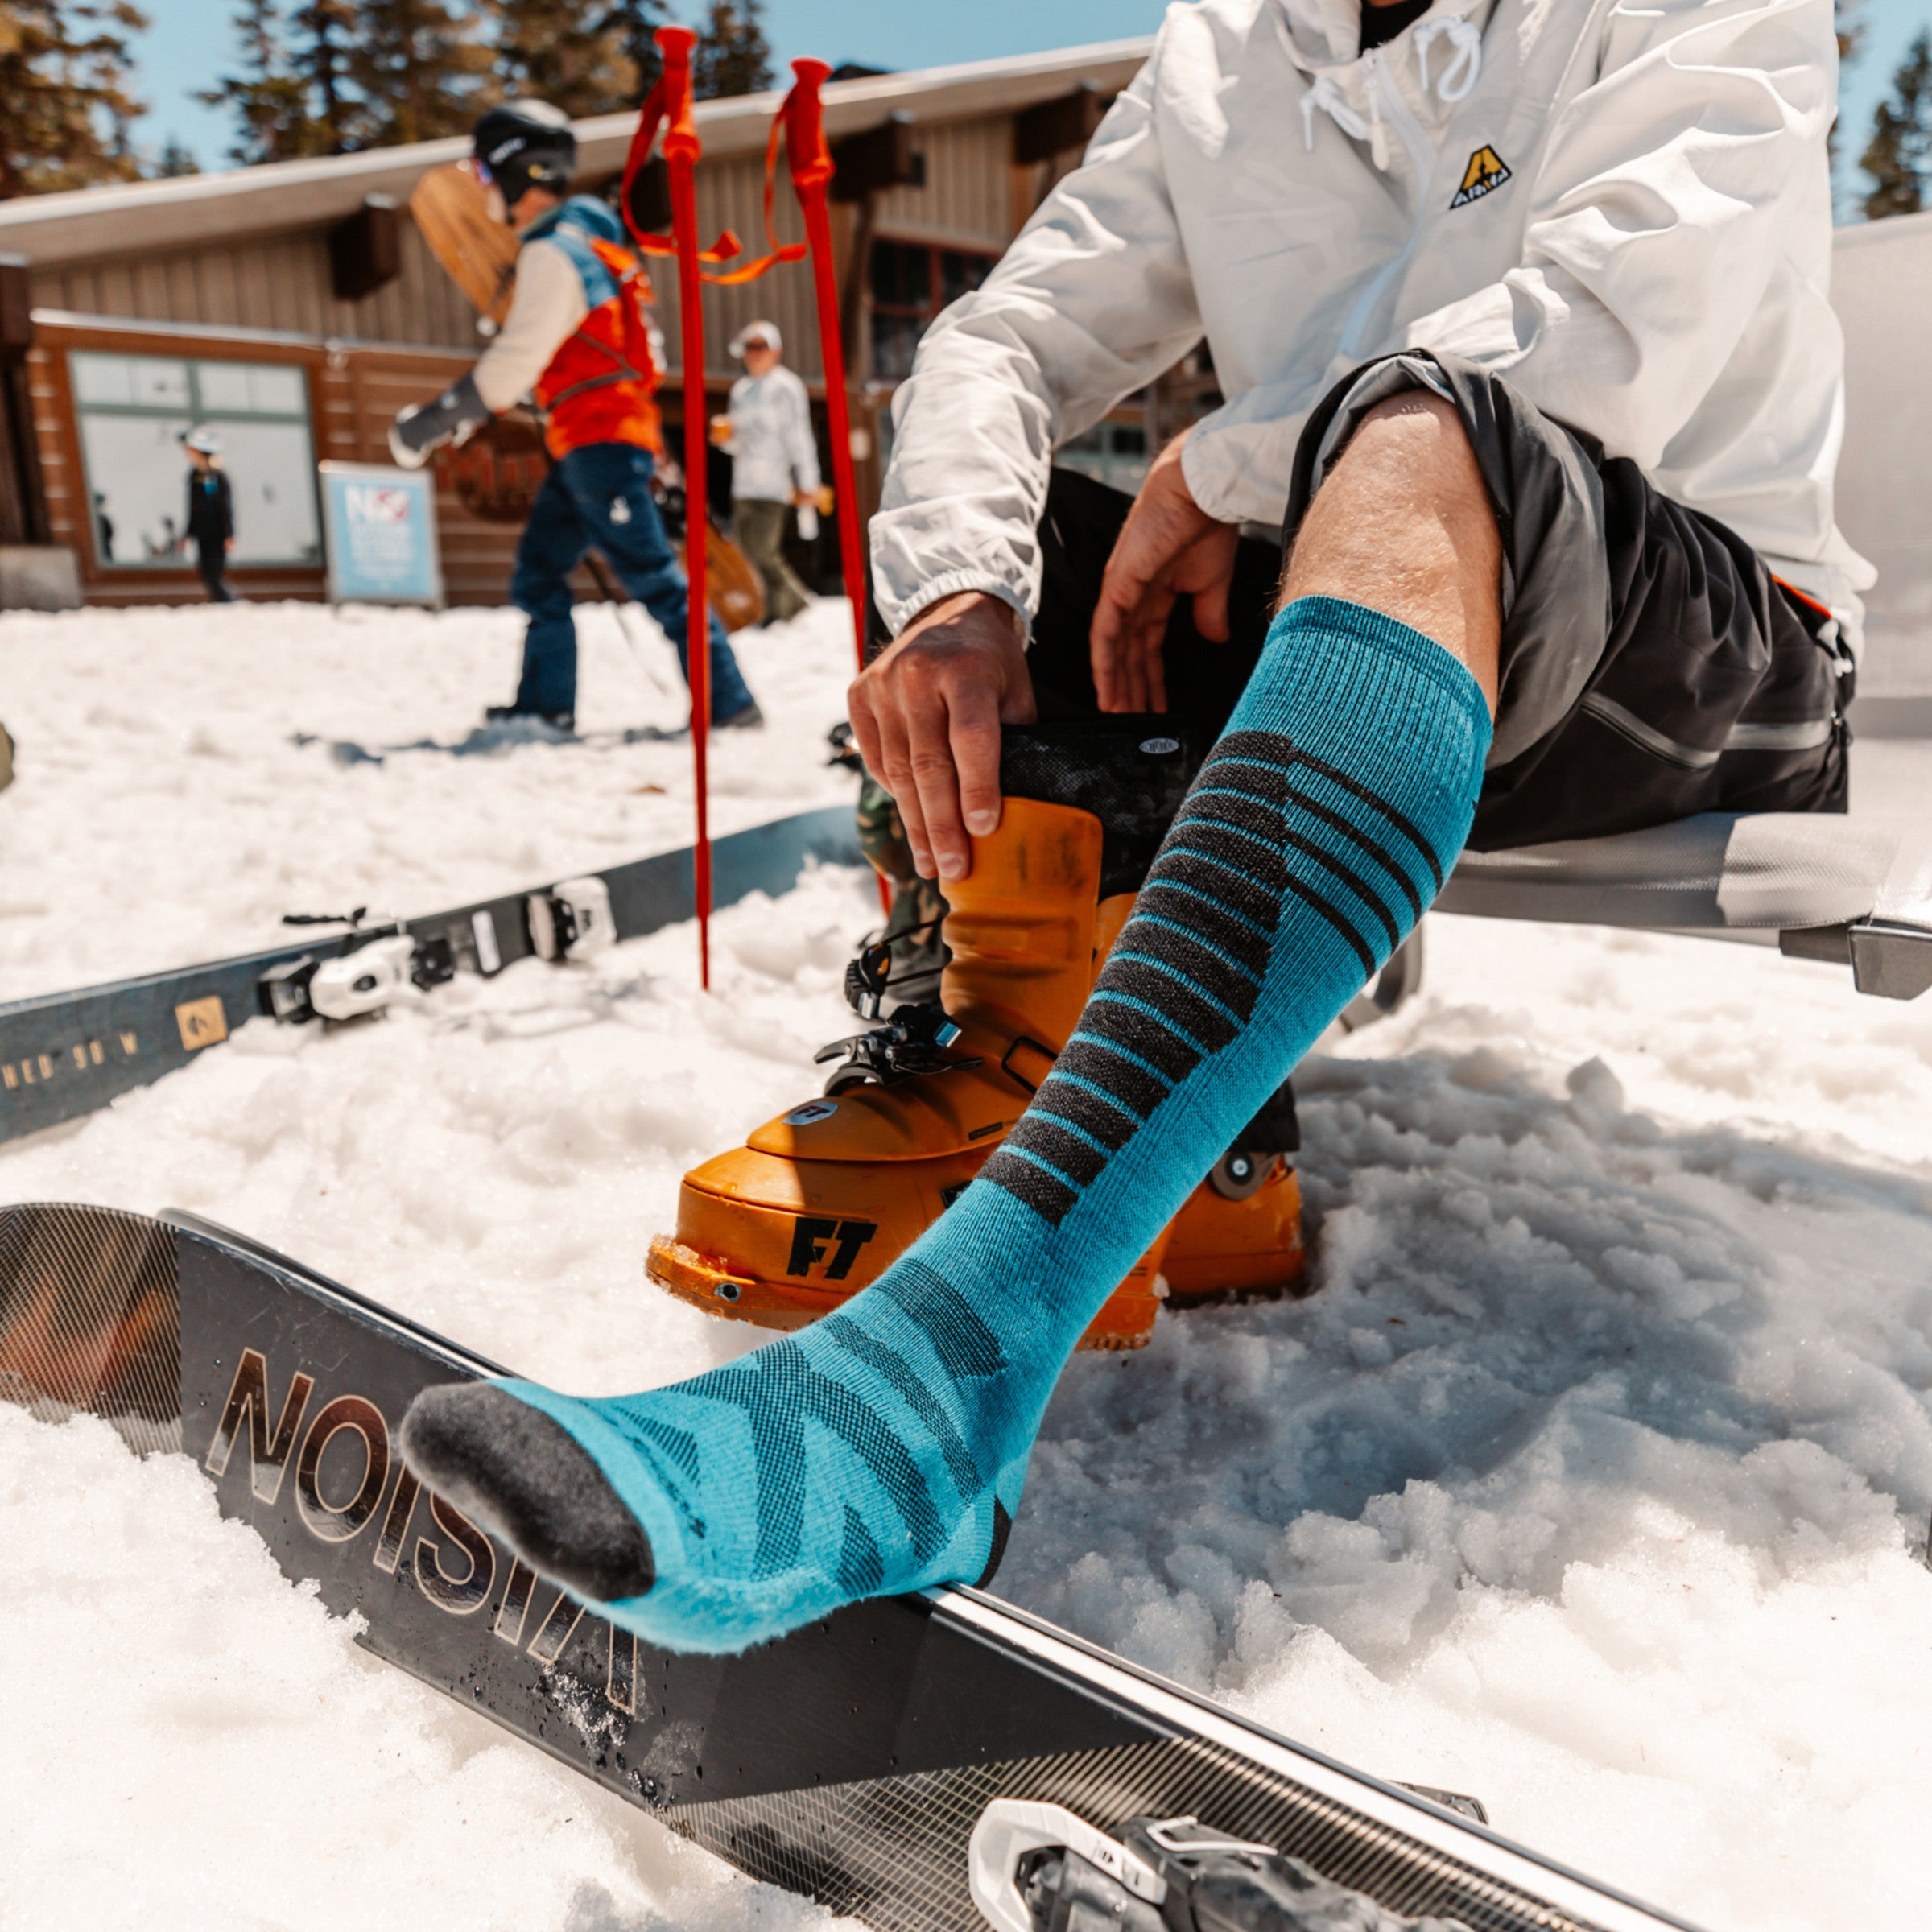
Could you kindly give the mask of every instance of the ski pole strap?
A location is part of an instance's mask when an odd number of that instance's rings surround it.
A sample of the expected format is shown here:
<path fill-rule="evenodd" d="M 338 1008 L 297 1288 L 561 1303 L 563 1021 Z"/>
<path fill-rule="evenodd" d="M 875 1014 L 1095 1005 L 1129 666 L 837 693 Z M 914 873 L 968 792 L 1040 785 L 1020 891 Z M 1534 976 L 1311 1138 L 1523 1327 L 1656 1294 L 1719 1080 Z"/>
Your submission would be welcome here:
<path fill-rule="evenodd" d="M 775 233 L 774 203 L 778 147 L 787 130 L 783 109 L 773 119 L 766 147 L 762 204 L 766 253 L 724 273 L 706 274 L 703 279 L 716 286 L 741 286 L 761 278 L 776 266 L 803 261 L 809 253 L 809 242 L 780 243 Z M 634 177 L 647 161 L 664 118 L 663 84 L 661 79 L 644 104 L 626 159 L 621 197 L 625 222 L 640 251 L 663 257 L 676 254 L 675 241 L 641 230 L 632 217 L 630 192 Z M 725 228 L 710 249 L 700 251 L 699 262 L 716 268 L 737 258 L 744 246 L 733 230 Z"/>
<path fill-rule="evenodd" d="M 672 258 L 679 253 L 675 238 L 653 234 L 640 227 L 632 212 L 632 191 L 636 177 L 648 161 L 667 117 L 667 70 L 645 98 L 628 151 L 622 176 L 620 202 L 623 219 L 636 246 L 643 254 Z M 716 265 L 734 259 L 742 252 L 742 245 L 732 229 L 724 229 L 711 248 L 698 252 L 698 261 Z M 691 159 L 695 162 L 697 153 L 697 137 L 691 120 L 687 60 L 684 71 L 685 99 L 674 118 L 674 126 L 680 125 L 691 147 Z M 766 200 L 769 233 L 770 194 L 768 186 Z"/>

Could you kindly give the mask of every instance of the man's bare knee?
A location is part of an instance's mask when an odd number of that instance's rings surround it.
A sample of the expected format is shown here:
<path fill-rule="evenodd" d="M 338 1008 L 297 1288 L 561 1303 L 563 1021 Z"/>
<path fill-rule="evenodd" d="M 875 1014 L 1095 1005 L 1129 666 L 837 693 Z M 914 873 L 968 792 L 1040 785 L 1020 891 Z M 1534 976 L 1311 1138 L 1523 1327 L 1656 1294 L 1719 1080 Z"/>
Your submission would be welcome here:
<path fill-rule="evenodd" d="M 1471 669 L 1494 706 L 1500 642 L 1501 543 L 1492 506 L 1461 415 L 1452 404 L 1428 390 L 1414 390 L 1386 399 L 1368 411 L 1323 482 L 1298 532 L 1282 593 L 1282 605 L 1304 596 L 1331 595 L 1381 611 L 1439 641 Z"/>
<path fill-rule="evenodd" d="M 1493 525 L 1493 514 L 1485 485 L 1460 413 L 1453 404 L 1431 391 L 1418 390 L 1386 398 L 1368 411 L 1333 466 L 1323 489 L 1341 485 L 1344 493 L 1365 486 L 1374 490 L 1393 514 L 1468 515 Z"/>

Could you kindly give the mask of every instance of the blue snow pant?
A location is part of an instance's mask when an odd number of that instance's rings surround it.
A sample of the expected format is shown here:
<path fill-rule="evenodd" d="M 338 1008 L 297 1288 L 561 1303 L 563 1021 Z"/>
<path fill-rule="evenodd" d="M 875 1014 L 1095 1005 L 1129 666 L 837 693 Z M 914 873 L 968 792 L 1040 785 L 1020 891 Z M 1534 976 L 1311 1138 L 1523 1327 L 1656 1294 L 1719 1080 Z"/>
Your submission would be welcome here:
<path fill-rule="evenodd" d="M 601 443 L 574 449 L 555 464 L 539 492 L 518 549 L 510 588 L 511 600 L 530 619 L 516 707 L 522 711 L 574 713 L 576 702 L 576 643 L 568 576 L 593 546 L 606 559 L 626 590 L 650 611 L 672 641 L 687 677 L 688 588 L 648 486 L 654 464 L 650 452 L 625 443 Z M 722 625 L 714 613 L 710 618 L 711 720 L 715 723 L 736 716 L 753 703 Z"/>

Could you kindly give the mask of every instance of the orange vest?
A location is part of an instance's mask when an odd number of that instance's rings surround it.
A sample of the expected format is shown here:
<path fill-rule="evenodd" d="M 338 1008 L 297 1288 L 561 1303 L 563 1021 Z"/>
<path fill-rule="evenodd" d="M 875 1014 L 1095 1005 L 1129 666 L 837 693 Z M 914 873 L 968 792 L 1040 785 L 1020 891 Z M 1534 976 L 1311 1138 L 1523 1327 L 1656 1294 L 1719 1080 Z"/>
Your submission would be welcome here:
<path fill-rule="evenodd" d="M 566 204 L 563 220 L 542 236 L 563 245 L 579 268 L 590 312 L 553 357 L 535 386 L 535 398 L 544 420 L 546 443 L 553 456 L 560 459 L 573 449 L 597 443 L 621 442 L 663 454 L 661 417 L 654 398 L 664 375 L 651 312 L 652 289 L 643 266 L 627 248 L 592 233 L 570 220 L 575 204 Z"/>

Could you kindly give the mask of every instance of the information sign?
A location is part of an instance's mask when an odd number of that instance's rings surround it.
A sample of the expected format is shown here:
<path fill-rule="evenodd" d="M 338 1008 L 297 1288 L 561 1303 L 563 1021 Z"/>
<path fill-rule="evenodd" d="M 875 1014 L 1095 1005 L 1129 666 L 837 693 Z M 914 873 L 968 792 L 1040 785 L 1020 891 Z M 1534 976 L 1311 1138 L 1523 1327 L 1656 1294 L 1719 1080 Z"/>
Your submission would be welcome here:
<path fill-rule="evenodd" d="M 412 472 L 388 466 L 324 461 L 319 465 L 324 518 L 328 594 L 331 602 L 359 601 L 423 605 L 440 609 L 444 601 L 436 518 L 434 475 L 431 469 Z"/>

